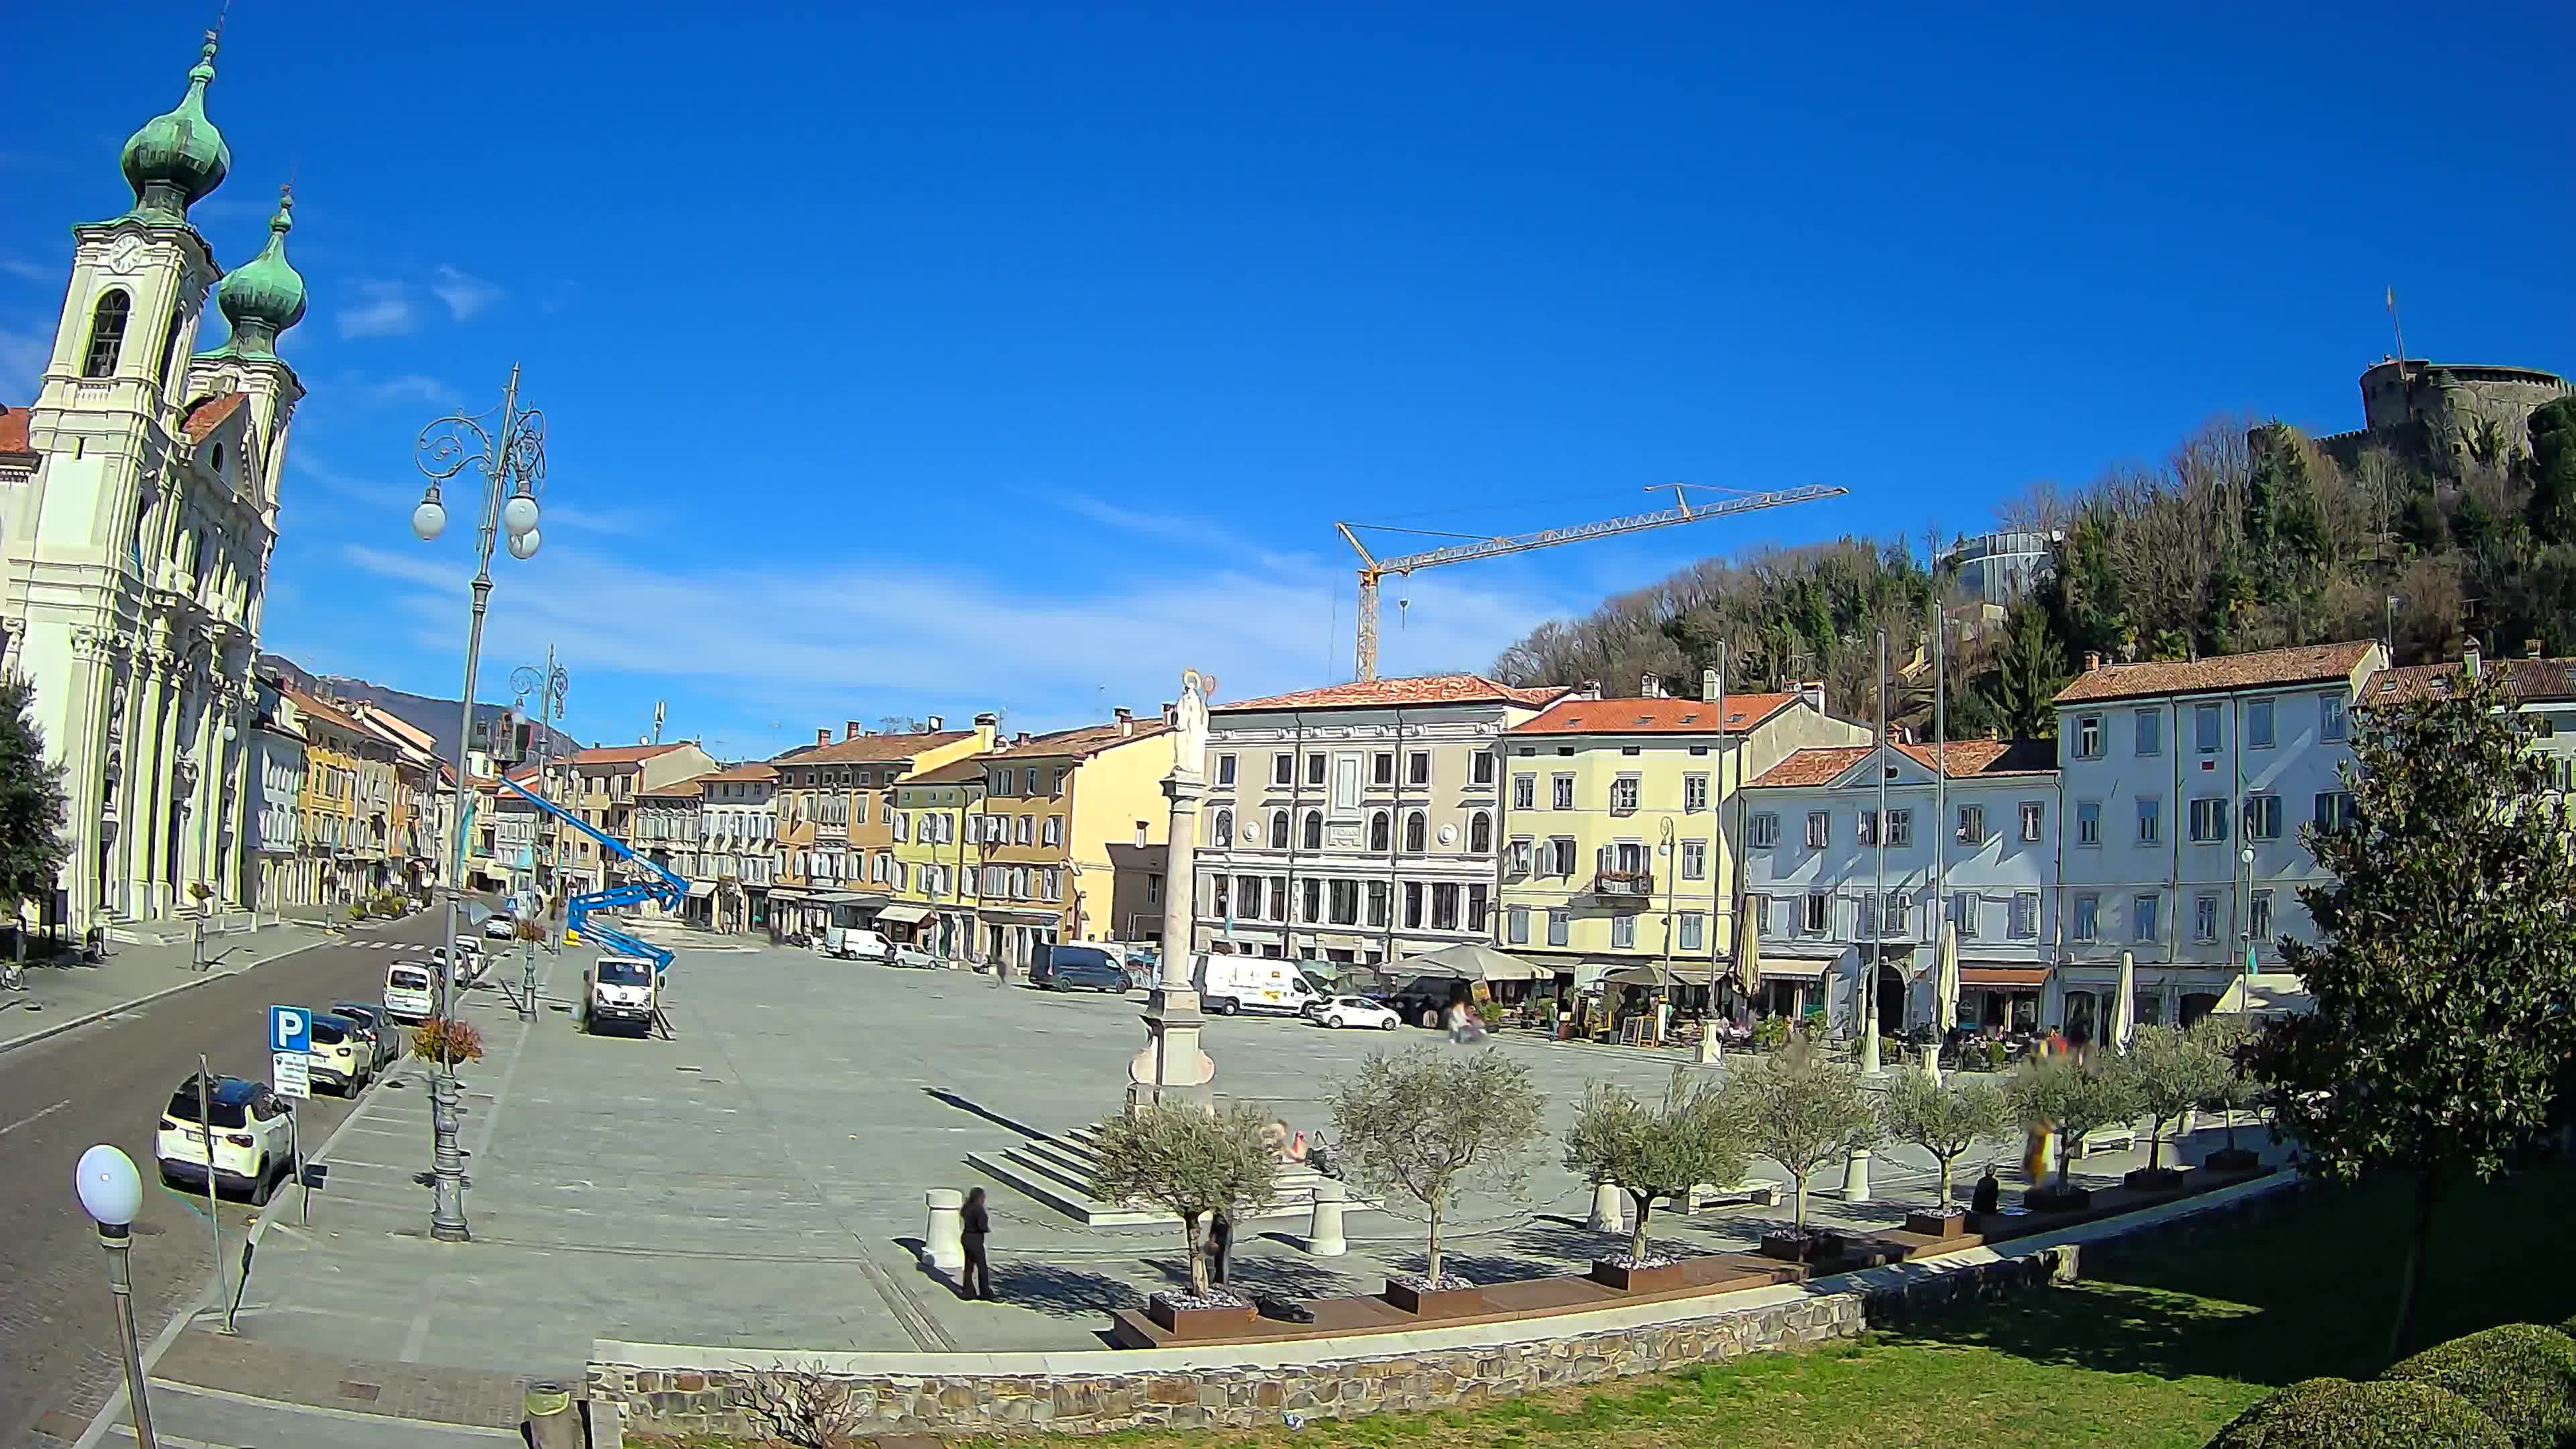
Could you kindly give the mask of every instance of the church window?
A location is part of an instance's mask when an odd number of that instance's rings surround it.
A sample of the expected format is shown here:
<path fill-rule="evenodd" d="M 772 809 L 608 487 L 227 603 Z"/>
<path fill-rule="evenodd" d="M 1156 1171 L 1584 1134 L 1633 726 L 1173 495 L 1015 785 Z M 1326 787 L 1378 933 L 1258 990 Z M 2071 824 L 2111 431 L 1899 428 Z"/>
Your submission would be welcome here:
<path fill-rule="evenodd" d="M 158 359 L 155 378 L 165 389 L 171 385 L 171 365 L 182 322 L 179 312 L 175 308 L 169 317 Z"/>
<path fill-rule="evenodd" d="M 127 292 L 120 289 L 109 291 L 102 295 L 94 310 L 83 374 L 87 378 L 106 378 L 114 373 L 131 309 L 131 301 Z"/>

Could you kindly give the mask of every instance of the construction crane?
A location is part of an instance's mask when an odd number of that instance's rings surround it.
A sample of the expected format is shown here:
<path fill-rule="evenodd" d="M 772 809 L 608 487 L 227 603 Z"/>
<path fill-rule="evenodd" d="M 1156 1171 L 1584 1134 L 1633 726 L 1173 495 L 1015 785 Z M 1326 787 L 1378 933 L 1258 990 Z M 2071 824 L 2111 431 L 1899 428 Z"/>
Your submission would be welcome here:
<path fill-rule="evenodd" d="M 1818 485 L 1732 496 L 1721 502 L 1694 507 L 1686 493 L 1699 485 L 1677 483 L 1647 487 L 1648 493 L 1671 487 L 1677 502 L 1673 508 L 1555 529 L 1493 537 L 1340 522 L 1334 525 L 1360 559 L 1355 668 L 1359 680 L 1376 678 L 1378 647 L 1378 596 L 1382 578 L 1424 569 L 1676 525 L 1702 522 L 1749 512 L 1846 495 L 1846 487 Z M 1398 557 L 1379 559 L 1360 541 L 1356 529 L 1456 538 L 1464 541 Z"/>

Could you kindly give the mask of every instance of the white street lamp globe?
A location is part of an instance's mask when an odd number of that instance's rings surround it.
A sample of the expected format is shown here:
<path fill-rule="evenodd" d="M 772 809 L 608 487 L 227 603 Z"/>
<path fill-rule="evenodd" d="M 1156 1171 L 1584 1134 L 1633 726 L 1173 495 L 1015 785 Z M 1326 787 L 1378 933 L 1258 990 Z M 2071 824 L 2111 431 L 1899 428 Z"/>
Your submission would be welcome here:
<path fill-rule="evenodd" d="M 511 535 L 508 540 L 508 550 L 514 558 L 524 560 L 536 555 L 540 545 L 540 532 L 533 527 L 524 532 Z"/>
<path fill-rule="evenodd" d="M 513 537 L 536 530 L 539 520 L 539 509 L 536 499 L 525 493 L 519 493 L 508 499 L 503 505 L 501 517 L 506 532 Z"/>
<path fill-rule="evenodd" d="M 76 1166 L 76 1188 L 84 1210 L 101 1226 L 123 1227 L 131 1224 L 139 1211 L 142 1195 L 142 1184 L 135 1164 L 123 1151 L 112 1145 L 100 1144 L 87 1149 Z"/>
<path fill-rule="evenodd" d="M 434 497 L 426 498 L 416 507 L 411 518 L 411 525 L 416 537 L 424 541 L 436 540 L 443 531 L 445 522 L 445 511 L 442 504 Z"/>

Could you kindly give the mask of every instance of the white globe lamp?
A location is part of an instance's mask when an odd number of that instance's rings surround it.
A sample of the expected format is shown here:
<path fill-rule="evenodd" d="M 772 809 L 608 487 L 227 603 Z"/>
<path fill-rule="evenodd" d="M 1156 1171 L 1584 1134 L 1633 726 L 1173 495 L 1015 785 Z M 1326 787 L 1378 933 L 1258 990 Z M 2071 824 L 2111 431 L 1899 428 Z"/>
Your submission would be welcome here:
<path fill-rule="evenodd" d="M 508 550 L 515 559 L 525 560 L 531 558 L 538 552 L 541 541 L 540 532 L 533 527 L 524 532 L 512 534 L 508 540 Z"/>
<path fill-rule="evenodd" d="M 89 1148 L 80 1158 L 75 1172 L 77 1193 L 85 1212 L 102 1227 L 129 1227 L 139 1213 L 142 1197 L 142 1184 L 136 1165 L 121 1149 L 103 1143 Z"/>
<path fill-rule="evenodd" d="M 522 492 L 514 495 L 504 503 L 501 516 L 505 531 L 513 538 L 533 531 L 539 523 L 539 509 L 536 500 L 529 494 Z"/>
<path fill-rule="evenodd" d="M 433 541 L 440 536 L 445 526 L 445 511 L 434 487 L 413 512 L 411 522 L 415 536 L 423 541 Z"/>

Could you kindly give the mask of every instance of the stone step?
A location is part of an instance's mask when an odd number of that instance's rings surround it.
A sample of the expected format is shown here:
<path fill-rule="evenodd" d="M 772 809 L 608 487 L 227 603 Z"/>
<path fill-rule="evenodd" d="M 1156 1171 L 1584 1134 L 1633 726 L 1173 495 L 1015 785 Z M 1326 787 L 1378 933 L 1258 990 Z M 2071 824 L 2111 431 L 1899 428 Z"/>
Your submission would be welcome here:
<path fill-rule="evenodd" d="M 1107 1202 L 1096 1193 L 1096 1124 L 1055 1137 L 1032 1139 L 998 1153 L 974 1152 L 967 1155 L 968 1164 L 1091 1227 L 1113 1227 L 1177 1224 L 1177 1217 L 1157 1210 L 1132 1208 Z M 1275 1200 L 1267 1209 L 1245 1215 L 1247 1220 L 1304 1217 L 1311 1213 L 1316 1184 L 1324 1179 L 1310 1168 L 1296 1165 L 1280 1172 Z M 1363 1210 L 1374 1205 L 1355 1198 L 1348 1209 Z"/>

